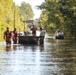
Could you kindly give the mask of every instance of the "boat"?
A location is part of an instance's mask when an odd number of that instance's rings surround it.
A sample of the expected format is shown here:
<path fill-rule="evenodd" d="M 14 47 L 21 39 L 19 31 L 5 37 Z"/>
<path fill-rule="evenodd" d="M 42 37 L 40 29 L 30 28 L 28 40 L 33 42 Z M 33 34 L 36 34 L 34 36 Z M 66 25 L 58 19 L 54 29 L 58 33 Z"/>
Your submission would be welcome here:
<path fill-rule="evenodd" d="M 64 33 L 61 31 L 57 32 L 56 32 L 54 36 L 55 39 L 64 39 Z"/>
<path fill-rule="evenodd" d="M 19 32 L 19 37 L 18 35 L 19 38 L 18 43 L 21 44 L 38 44 L 39 38 L 39 36 L 33 36 L 31 31 L 29 31 L 25 32 L 25 28 L 24 29 L 24 32 Z M 29 30 L 33 24 L 34 20 L 24 20 L 24 23 L 27 22 L 26 23 L 28 24 L 29 28 Z M 24 24 L 24 28 L 25 26 L 25 24 Z M 31 26 L 29 26 L 30 24 Z"/>
<path fill-rule="evenodd" d="M 57 35 L 59 36 L 55 36 L 55 39 L 64 39 L 64 36 L 62 35 Z"/>
<path fill-rule="evenodd" d="M 39 38 L 39 36 L 19 36 L 19 40 L 18 43 L 21 44 L 38 44 Z"/>

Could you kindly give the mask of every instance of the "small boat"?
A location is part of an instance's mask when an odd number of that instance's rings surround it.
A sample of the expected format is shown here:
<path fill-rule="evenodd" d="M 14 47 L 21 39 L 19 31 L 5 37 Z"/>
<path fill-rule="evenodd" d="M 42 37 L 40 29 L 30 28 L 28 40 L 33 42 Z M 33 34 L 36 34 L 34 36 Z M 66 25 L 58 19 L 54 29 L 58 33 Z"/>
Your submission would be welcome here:
<path fill-rule="evenodd" d="M 56 32 L 54 36 L 55 39 L 64 39 L 64 34 L 61 30 L 60 32 Z"/>
<path fill-rule="evenodd" d="M 18 43 L 21 44 L 38 44 L 39 38 L 39 36 L 19 36 L 19 40 Z"/>
<path fill-rule="evenodd" d="M 64 39 L 64 36 L 62 35 L 57 35 L 59 36 L 55 36 L 55 39 Z"/>
<path fill-rule="evenodd" d="M 19 36 L 18 37 L 19 37 L 19 40 L 18 41 L 19 44 L 38 44 L 38 42 L 40 37 L 39 36 L 34 36 L 32 35 L 32 31 L 31 28 L 32 26 L 35 26 L 33 25 L 33 22 L 35 22 L 34 20 L 24 20 L 23 22 L 25 23 L 26 22 L 28 24 L 28 27 L 30 30 L 27 31 L 26 32 L 24 27 L 24 32 L 19 32 Z M 29 24 L 30 23 L 30 24 Z M 25 24 L 24 24 L 25 25 Z M 25 27 L 25 26 L 24 26 Z M 31 31 L 30 30 L 31 30 Z M 31 36 L 30 36 L 31 35 Z"/>

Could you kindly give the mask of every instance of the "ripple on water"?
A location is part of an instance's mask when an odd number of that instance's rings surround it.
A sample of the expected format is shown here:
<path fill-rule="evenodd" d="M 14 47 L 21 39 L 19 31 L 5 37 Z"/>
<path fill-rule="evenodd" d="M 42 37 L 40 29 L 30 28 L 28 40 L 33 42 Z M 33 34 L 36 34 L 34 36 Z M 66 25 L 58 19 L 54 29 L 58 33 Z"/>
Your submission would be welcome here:
<path fill-rule="evenodd" d="M 64 42 L 46 42 L 46 39 L 44 45 L 40 46 L 34 45 L 12 45 L 11 47 L 7 48 L 6 49 L 6 45 L 2 43 L 0 43 L 0 74 L 3 75 L 75 75 L 76 73 L 76 50 L 75 43 L 73 44 L 72 42 L 73 46 L 71 44 L 71 48 L 68 43 L 68 46 L 66 45 L 67 43 L 63 41 Z M 55 41 L 54 39 L 53 41 Z"/>

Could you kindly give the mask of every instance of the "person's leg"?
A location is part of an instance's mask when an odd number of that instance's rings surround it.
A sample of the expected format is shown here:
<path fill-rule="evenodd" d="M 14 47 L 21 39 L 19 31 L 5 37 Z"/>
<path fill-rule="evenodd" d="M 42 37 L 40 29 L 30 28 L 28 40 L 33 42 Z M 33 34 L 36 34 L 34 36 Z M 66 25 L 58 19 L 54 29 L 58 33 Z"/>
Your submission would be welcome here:
<path fill-rule="evenodd" d="M 44 39 L 41 35 L 40 40 L 40 45 L 43 44 L 44 44 Z"/>
<path fill-rule="evenodd" d="M 15 39 L 13 39 L 13 43 L 16 44 L 17 44 L 17 40 Z"/>

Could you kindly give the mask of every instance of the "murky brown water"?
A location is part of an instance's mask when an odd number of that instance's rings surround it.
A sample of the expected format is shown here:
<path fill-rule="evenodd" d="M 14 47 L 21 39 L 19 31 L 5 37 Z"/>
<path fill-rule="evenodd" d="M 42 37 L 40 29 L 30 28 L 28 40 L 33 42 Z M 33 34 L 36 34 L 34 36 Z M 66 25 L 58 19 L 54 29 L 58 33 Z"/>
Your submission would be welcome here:
<path fill-rule="evenodd" d="M 45 40 L 45 42 L 43 46 L 35 45 L 13 45 L 10 47 L 6 47 L 5 43 L 0 43 L 0 75 L 76 75 L 76 43 L 75 39 L 71 39 L 57 40 L 50 38 L 50 35 L 49 38 Z"/>

